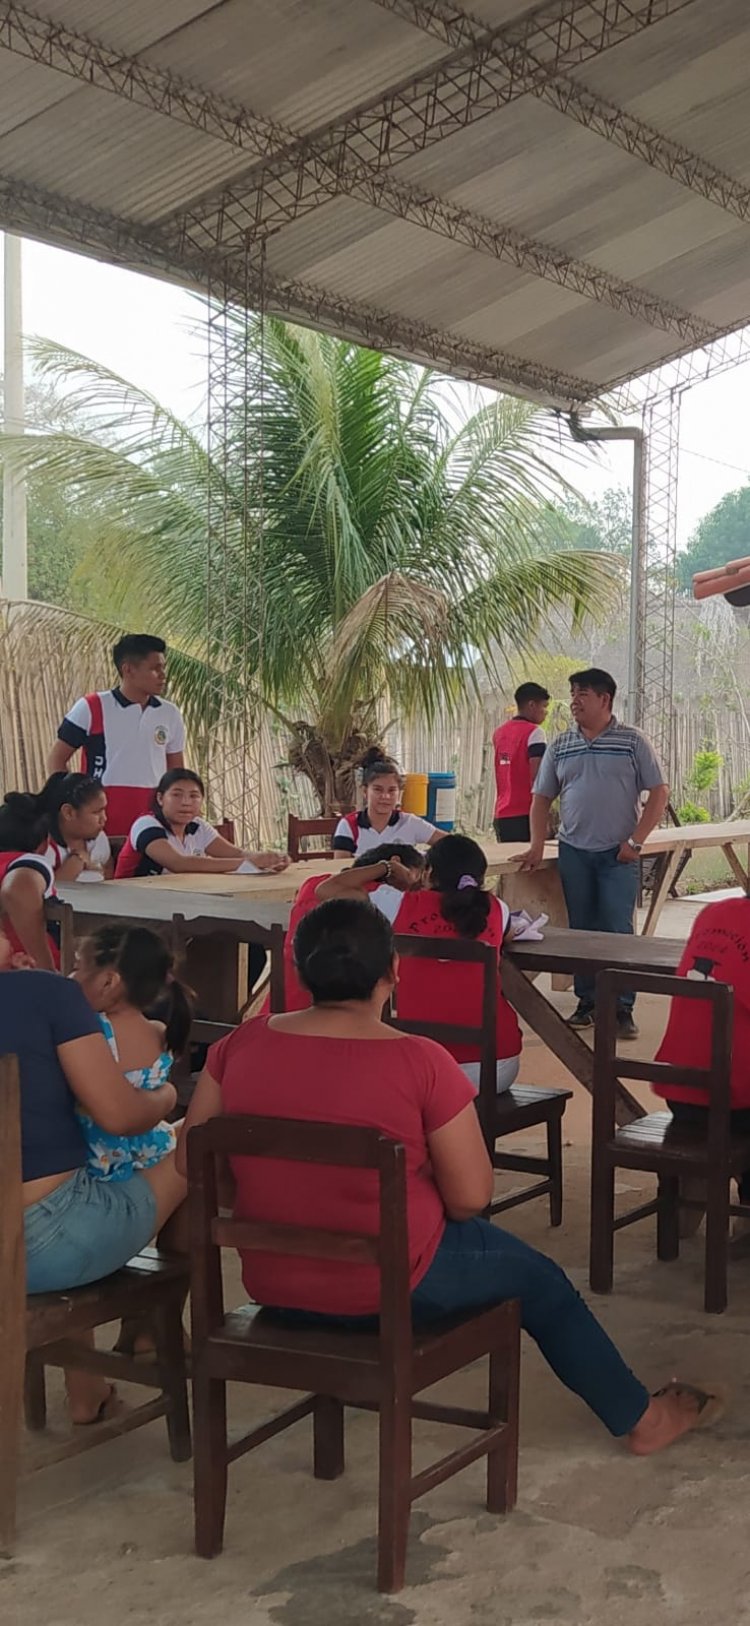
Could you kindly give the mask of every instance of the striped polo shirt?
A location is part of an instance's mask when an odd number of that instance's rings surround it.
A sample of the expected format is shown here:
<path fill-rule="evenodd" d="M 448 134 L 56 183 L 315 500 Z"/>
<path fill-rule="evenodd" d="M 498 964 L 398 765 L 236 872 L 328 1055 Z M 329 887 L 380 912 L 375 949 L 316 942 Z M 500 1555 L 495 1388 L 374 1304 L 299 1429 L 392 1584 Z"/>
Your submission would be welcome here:
<path fill-rule="evenodd" d="M 613 716 L 606 728 L 593 739 L 588 739 L 576 725 L 549 742 L 534 785 L 534 793 L 555 800 L 559 795 L 561 820 L 559 839 L 576 848 L 597 851 L 618 847 L 631 836 L 640 816 L 642 794 L 666 783 L 664 770 L 650 743 L 640 729 L 621 723 Z"/>

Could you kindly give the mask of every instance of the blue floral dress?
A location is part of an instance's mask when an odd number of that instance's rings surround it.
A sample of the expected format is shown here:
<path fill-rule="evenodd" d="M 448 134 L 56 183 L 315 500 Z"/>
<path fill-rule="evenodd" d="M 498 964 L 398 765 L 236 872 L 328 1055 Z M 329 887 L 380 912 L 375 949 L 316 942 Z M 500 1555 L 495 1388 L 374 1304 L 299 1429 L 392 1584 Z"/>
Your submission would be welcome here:
<path fill-rule="evenodd" d="M 78 1118 L 89 1148 L 88 1169 L 91 1175 L 102 1180 L 125 1181 L 135 1173 L 159 1163 L 176 1147 L 176 1132 L 165 1120 L 141 1135 L 121 1136 L 105 1131 L 87 1115 L 79 1112 Z M 174 1057 L 165 1050 L 150 1067 L 126 1071 L 123 1076 L 137 1089 L 153 1090 L 168 1081 Z M 99 1020 L 113 1056 L 119 1063 L 119 1057 L 115 1035 L 109 1019 L 100 1014 Z"/>

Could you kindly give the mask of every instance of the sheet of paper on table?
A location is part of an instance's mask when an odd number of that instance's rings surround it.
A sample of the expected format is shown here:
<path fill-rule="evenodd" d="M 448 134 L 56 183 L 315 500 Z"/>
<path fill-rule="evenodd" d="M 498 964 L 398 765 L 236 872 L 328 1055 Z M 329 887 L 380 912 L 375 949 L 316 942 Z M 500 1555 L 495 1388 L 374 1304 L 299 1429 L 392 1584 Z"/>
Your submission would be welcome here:
<path fill-rule="evenodd" d="M 513 929 L 513 941 L 543 941 L 543 929 L 548 923 L 549 917 L 543 913 L 533 919 L 525 910 L 511 912 L 510 918 Z"/>

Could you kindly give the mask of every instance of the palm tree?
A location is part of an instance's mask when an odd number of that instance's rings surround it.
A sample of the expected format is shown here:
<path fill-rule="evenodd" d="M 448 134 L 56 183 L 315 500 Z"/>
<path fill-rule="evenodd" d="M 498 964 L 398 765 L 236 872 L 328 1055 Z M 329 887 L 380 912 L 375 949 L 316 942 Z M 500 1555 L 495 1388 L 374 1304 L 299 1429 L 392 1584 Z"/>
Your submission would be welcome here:
<path fill-rule="evenodd" d="M 563 552 L 549 544 L 549 515 L 571 490 L 560 473 L 556 421 L 531 403 L 499 396 L 460 420 L 445 382 L 404 362 L 268 318 L 238 325 L 220 443 L 180 421 L 152 397 L 88 358 L 39 339 L 31 347 L 36 370 L 61 391 L 84 431 L 31 434 L 5 444 L 5 454 L 70 491 L 95 541 L 81 570 L 91 595 L 88 607 L 110 622 L 155 623 L 180 655 L 175 695 L 212 727 L 221 720 L 221 706 L 268 707 L 288 729 L 290 763 L 313 782 L 323 809 L 351 803 L 354 765 L 365 746 L 378 740 L 386 716 L 434 718 L 455 708 L 477 685 L 479 668 L 494 679 L 561 614 L 575 625 L 607 609 L 618 586 L 618 562 L 590 552 Z"/>

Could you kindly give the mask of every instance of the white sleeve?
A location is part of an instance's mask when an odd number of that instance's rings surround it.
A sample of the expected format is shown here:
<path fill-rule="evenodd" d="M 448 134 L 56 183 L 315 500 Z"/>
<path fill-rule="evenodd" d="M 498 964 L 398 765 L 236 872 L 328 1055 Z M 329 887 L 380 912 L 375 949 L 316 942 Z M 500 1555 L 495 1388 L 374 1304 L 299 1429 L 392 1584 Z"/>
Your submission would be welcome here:
<path fill-rule="evenodd" d="M 129 833 L 129 841 L 132 849 L 140 854 L 145 853 L 151 842 L 158 839 L 168 839 L 168 832 L 159 822 L 154 815 L 147 814 L 140 817 L 134 822 Z"/>
<path fill-rule="evenodd" d="M 66 714 L 65 720 L 80 728 L 89 736 L 91 729 L 91 712 L 88 700 L 84 697 L 80 697 Z"/>
<path fill-rule="evenodd" d="M 170 716 L 171 723 L 166 748 L 168 754 L 184 753 L 185 747 L 185 727 L 182 715 L 177 707 L 172 706 Z"/>
<path fill-rule="evenodd" d="M 199 818 L 195 821 L 198 828 L 193 832 L 196 854 L 203 855 L 211 844 L 218 838 L 218 832 L 205 820 Z"/>
<path fill-rule="evenodd" d="M 436 832 L 436 827 L 424 818 L 414 815 L 409 815 L 407 824 L 404 830 L 404 836 L 409 845 L 428 844 Z"/>
<path fill-rule="evenodd" d="M 89 851 L 89 855 L 92 861 L 104 868 L 111 858 L 111 847 L 107 836 L 104 831 L 100 831 L 92 843 Z"/>
<path fill-rule="evenodd" d="M 538 754 L 538 748 L 546 749 L 547 742 L 547 738 L 542 728 L 537 725 L 529 735 L 527 743 L 527 750 L 529 753 Z"/>
<path fill-rule="evenodd" d="M 45 882 L 44 899 L 49 898 L 54 895 L 54 870 L 47 853 L 43 855 L 39 853 L 29 853 L 20 856 L 12 861 L 8 866 L 6 874 L 22 869 L 30 869 L 41 875 Z"/>
<path fill-rule="evenodd" d="M 402 903 L 404 894 L 397 888 L 384 884 L 379 886 L 369 894 L 369 901 L 388 920 L 390 924 L 394 925 Z"/>

